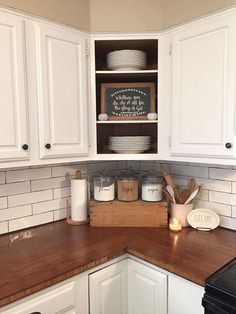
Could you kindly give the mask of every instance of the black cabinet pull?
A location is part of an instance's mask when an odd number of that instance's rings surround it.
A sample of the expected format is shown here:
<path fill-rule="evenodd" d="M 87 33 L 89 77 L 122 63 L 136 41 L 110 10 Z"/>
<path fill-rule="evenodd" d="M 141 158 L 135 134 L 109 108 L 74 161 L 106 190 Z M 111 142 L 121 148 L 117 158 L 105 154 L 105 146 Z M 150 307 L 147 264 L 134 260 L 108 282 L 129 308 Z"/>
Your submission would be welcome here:
<path fill-rule="evenodd" d="M 232 148 L 232 144 L 230 143 L 226 143 L 225 146 L 227 149 Z"/>
<path fill-rule="evenodd" d="M 31 314 L 41 314 L 41 312 L 30 312 L 32 313 L 28 313 Z"/>
<path fill-rule="evenodd" d="M 46 149 L 50 149 L 51 148 L 51 144 L 50 143 L 46 143 L 48 144 L 45 144 Z"/>
<path fill-rule="evenodd" d="M 29 148 L 27 144 L 23 144 L 22 147 L 23 150 L 28 150 L 28 148 Z"/>

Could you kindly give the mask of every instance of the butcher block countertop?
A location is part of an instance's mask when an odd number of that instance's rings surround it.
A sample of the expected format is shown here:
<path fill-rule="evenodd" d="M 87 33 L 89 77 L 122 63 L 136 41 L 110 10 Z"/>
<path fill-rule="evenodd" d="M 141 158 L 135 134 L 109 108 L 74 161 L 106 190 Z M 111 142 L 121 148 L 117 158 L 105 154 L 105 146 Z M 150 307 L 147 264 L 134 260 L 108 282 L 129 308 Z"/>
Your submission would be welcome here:
<path fill-rule="evenodd" d="M 65 221 L 61 221 L 6 235 L 0 236 L 0 279 L 1 284 L 0 295 L 0 306 L 5 305 L 87 270 L 124 254 L 128 253 L 203 286 L 206 278 L 231 260 L 236 256 L 236 232 L 220 228 L 210 232 L 196 231 L 190 227 L 177 234 L 165 227 L 157 228 L 92 228 L 87 225 L 81 226 L 68 226 Z"/>

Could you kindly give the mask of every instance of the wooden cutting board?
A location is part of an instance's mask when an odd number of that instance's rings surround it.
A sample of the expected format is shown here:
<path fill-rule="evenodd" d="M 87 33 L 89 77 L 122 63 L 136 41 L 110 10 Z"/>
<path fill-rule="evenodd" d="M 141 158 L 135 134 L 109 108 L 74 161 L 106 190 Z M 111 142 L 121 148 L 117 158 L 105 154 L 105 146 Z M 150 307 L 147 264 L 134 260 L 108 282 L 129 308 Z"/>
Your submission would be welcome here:
<path fill-rule="evenodd" d="M 167 226 L 168 222 L 167 202 L 147 202 L 140 200 L 132 202 L 123 202 L 116 200 L 113 201 L 107 202 L 90 201 L 90 225 L 94 227 L 156 227 Z"/>

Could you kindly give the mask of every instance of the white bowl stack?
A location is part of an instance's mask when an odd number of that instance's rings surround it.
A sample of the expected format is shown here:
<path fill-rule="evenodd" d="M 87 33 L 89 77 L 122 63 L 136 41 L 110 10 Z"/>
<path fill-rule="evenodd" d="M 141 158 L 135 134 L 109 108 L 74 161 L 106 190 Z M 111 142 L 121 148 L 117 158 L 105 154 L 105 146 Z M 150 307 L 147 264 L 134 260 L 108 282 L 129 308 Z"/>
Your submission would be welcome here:
<path fill-rule="evenodd" d="M 144 69 L 146 66 L 146 53 L 142 51 L 138 50 L 131 50 L 127 49 L 125 50 L 119 50 L 113 51 L 107 54 L 107 65 L 108 69 L 112 70 L 127 71 L 137 70 Z"/>
<path fill-rule="evenodd" d="M 151 136 L 111 136 L 113 137 L 109 137 L 109 149 L 117 153 L 122 154 L 136 154 L 141 153 L 151 148 Z"/>

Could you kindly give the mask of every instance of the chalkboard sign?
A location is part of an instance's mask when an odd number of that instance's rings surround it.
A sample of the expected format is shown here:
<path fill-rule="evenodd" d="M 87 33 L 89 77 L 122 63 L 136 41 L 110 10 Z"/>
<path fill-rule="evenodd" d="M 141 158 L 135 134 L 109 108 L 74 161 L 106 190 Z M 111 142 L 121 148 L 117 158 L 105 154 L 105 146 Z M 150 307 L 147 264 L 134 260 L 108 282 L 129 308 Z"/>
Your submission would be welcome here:
<path fill-rule="evenodd" d="M 144 82 L 146 83 L 105 83 L 101 84 L 101 113 L 107 113 L 109 120 L 141 120 L 147 119 L 147 114 L 155 111 L 155 83 Z"/>

